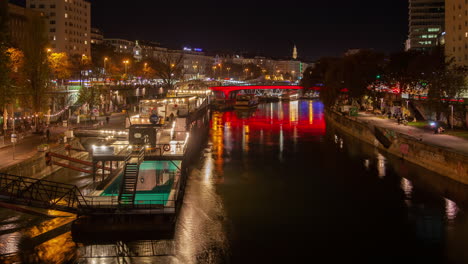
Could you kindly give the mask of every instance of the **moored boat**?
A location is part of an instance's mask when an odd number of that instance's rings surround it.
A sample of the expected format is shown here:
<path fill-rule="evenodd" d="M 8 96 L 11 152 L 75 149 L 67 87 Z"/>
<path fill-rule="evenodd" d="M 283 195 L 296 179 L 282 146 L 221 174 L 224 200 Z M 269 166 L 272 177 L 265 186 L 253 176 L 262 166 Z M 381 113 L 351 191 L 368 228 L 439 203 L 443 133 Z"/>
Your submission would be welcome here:
<path fill-rule="evenodd" d="M 234 107 L 236 109 L 248 109 L 257 107 L 258 103 L 258 97 L 252 94 L 240 94 L 242 95 L 237 95 L 236 100 Z"/>

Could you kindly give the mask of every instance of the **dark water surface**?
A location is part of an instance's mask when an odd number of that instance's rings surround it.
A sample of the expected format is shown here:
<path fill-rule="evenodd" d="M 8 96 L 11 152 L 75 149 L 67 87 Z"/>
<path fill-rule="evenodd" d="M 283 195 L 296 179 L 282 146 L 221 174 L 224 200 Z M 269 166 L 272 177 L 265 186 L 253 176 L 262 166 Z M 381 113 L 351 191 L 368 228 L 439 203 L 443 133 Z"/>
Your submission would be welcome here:
<path fill-rule="evenodd" d="M 69 217 L 45 218 L 0 208 L 0 260 L 39 263 L 314 263 L 468 263 L 468 221 L 464 212 L 468 202 L 468 188 L 412 164 L 390 156 L 326 126 L 322 103 L 310 101 L 292 101 L 279 103 L 261 104 L 256 111 L 213 113 L 211 124 L 210 141 L 199 162 L 191 171 L 181 212 L 173 239 L 148 238 L 149 240 L 84 243 L 75 242 L 69 231 Z M 92 178 L 78 173 L 59 173 L 49 178 L 73 183 L 83 188 L 92 183 Z"/>

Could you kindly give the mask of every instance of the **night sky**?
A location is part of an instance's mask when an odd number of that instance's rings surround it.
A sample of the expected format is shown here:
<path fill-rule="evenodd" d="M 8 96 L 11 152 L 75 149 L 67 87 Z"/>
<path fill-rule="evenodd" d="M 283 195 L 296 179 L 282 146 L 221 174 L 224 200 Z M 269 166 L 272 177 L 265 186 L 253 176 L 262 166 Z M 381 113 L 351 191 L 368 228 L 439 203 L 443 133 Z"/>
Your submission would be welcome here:
<path fill-rule="evenodd" d="M 341 0 L 293 0 L 283 1 L 278 4 L 274 1 L 256 0 L 178 1 L 168 0 L 164 1 L 156 0 L 89 0 L 92 4 L 92 24 L 103 31 L 105 37 L 115 37 L 133 40 L 140 39 L 156 41 L 169 48 L 180 48 L 185 45 L 215 52 L 219 51 L 248 52 L 260 55 L 280 57 L 291 55 L 293 43 L 297 45 L 299 56 L 309 61 L 324 56 L 338 56 L 350 48 L 373 48 L 380 51 L 390 52 L 402 50 L 407 37 L 408 17 L 408 0 L 363 0 L 359 1 Z"/>

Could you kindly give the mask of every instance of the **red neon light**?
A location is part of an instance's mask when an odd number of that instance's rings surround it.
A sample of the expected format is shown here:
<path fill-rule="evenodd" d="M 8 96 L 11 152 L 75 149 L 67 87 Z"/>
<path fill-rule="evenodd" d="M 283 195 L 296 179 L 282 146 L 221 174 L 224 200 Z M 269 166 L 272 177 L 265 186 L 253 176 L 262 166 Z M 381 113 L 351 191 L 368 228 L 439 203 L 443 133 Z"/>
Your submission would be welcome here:
<path fill-rule="evenodd" d="M 224 93 L 226 99 L 227 98 L 228 98 L 230 92 L 234 91 L 247 90 L 253 90 L 260 89 L 264 90 L 273 89 L 286 89 L 299 90 L 304 88 L 301 86 L 293 86 L 281 85 L 277 86 L 271 85 L 272 86 L 264 85 L 266 86 L 258 85 L 253 85 L 251 86 L 220 86 L 210 87 L 209 89 L 213 91 L 220 91 Z"/>

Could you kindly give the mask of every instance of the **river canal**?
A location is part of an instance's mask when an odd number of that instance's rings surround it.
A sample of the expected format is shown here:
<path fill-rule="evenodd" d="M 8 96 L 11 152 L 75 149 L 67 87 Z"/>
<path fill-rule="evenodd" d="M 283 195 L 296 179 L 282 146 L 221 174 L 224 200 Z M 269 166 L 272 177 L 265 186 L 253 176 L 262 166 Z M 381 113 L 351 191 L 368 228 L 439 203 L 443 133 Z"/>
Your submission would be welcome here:
<path fill-rule="evenodd" d="M 129 240 L 109 241 L 97 236 L 94 242 L 76 242 L 69 231 L 71 218 L 64 214 L 54 219 L 0 208 L 0 262 L 37 263 L 313 263 L 336 263 L 468 263 L 468 254 L 465 248 L 468 243 L 468 221 L 465 209 L 468 205 L 468 188 L 422 168 L 381 152 L 326 125 L 323 106 L 319 101 L 300 100 L 296 101 L 262 104 L 254 111 L 212 112 L 210 136 L 207 147 L 191 171 L 182 208 L 173 238 L 150 237 L 146 240 Z M 60 171 L 47 179 L 72 183 L 83 189 L 92 183 L 92 178 L 83 174 Z"/>

